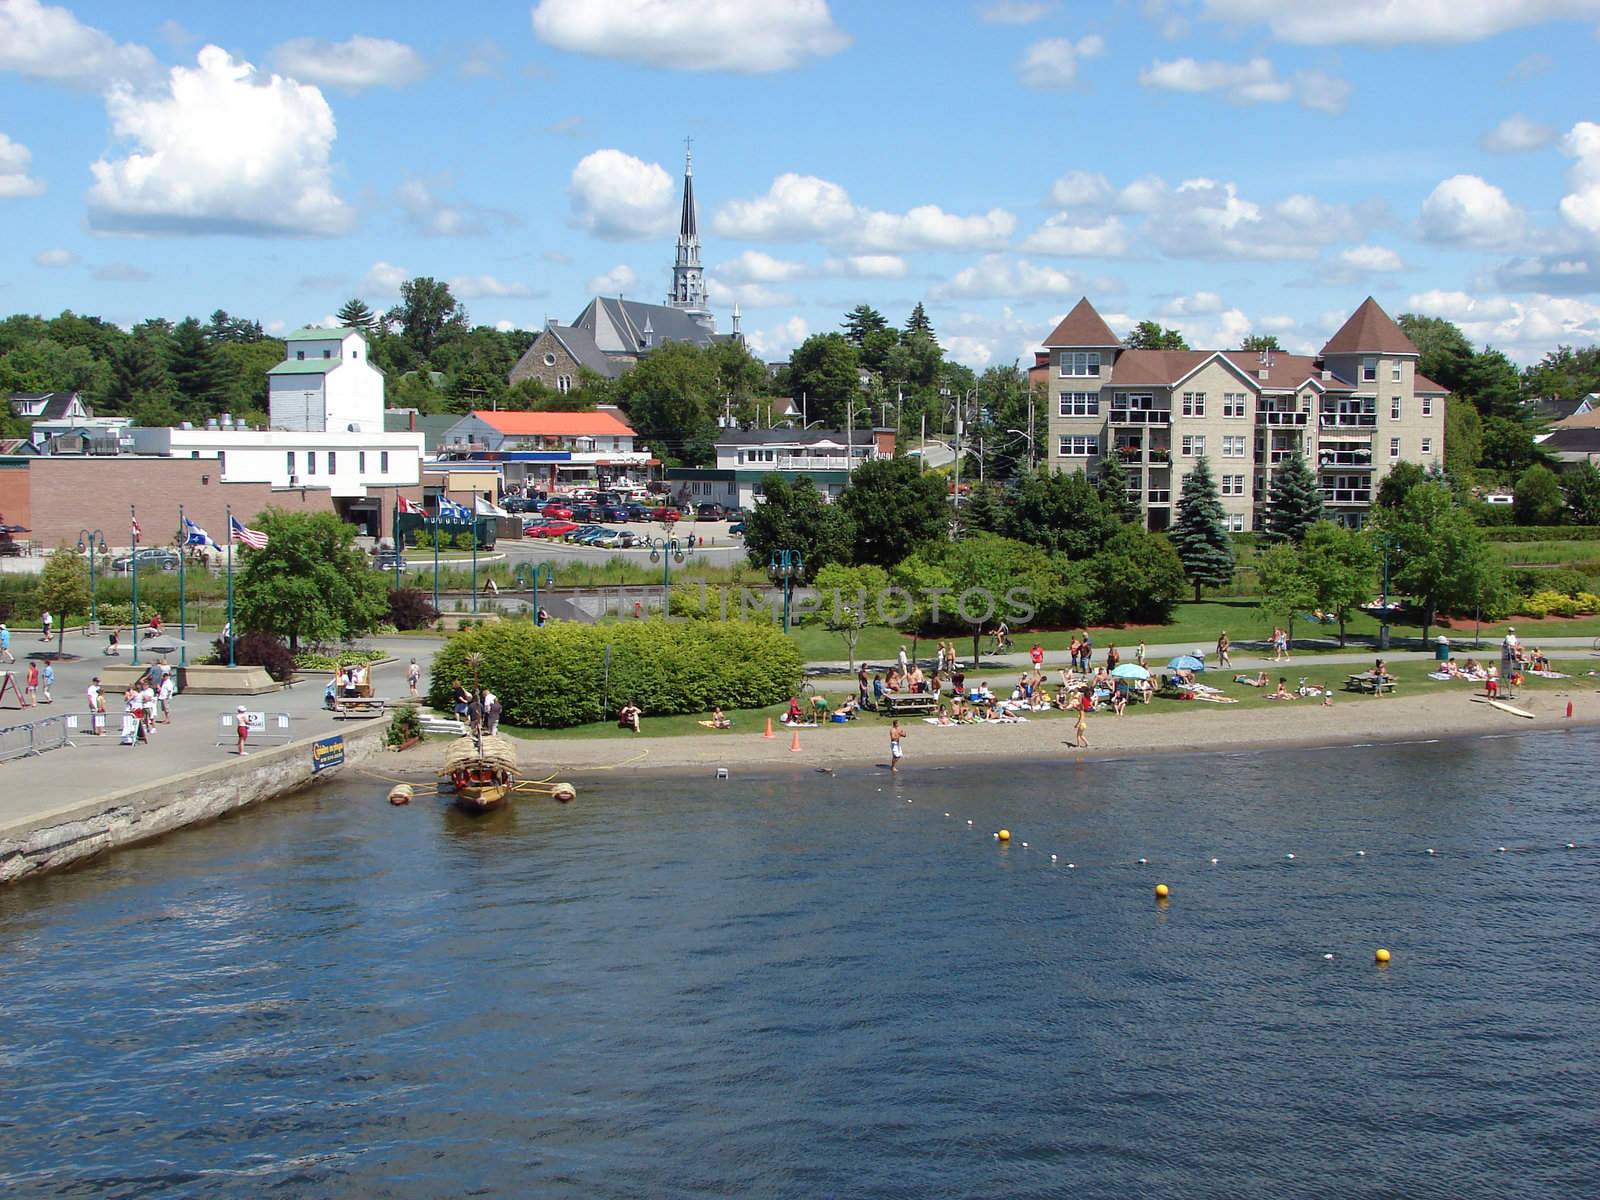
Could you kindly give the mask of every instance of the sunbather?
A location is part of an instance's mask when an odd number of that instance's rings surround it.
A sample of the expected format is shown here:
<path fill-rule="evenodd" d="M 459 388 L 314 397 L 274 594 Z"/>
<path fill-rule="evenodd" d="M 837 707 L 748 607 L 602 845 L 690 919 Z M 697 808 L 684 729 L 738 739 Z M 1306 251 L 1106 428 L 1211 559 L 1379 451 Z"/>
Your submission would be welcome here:
<path fill-rule="evenodd" d="M 1286 677 L 1280 677 L 1276 689 L 1265 697 L 1268 701 L 1290 700 L 1298 698 L 1288 690 Z"/>
<path fill-rule="evenodd" d="M 1254 677 L 1242 674 L 1234 676 L 1234 682 L 1254 687 L 1265 687 L 1269 685 L 1270 681 L 1266 672 L 1262 670 Z"/>

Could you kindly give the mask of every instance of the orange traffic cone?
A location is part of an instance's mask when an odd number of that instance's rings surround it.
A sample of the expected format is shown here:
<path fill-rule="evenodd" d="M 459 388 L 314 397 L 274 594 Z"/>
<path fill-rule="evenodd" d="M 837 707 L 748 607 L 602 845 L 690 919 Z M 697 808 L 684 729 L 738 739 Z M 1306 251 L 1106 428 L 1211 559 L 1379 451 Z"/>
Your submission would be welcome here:
<path fill-rule="evenodd" d="M 763 737 L 766 739 L 773 739 L 774 736 L 772 720 L 769 716 L 766 720 L 766 725 Z"/>
<path fill-rule="evenodd" d="M 796 728 L 792 732 L 790 752 L 799 752 L 801 748 L 798 731 Z"/>

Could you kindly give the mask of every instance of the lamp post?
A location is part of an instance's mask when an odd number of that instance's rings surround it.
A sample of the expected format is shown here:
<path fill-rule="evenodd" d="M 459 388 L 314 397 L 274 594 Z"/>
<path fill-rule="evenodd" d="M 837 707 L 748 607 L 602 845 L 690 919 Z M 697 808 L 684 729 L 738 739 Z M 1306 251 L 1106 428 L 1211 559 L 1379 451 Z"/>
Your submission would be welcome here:
<path fill-rule="evenodd" d="M 97 529 L 91 532 L 85 529 L 80 529 L 77 548 L 80 553 L 88 552 L 89 558 L 90 599 L 90 633 L 98 633 L 96 587 L 96 556 L 109 554 L 109 548 L 102 530 Z"/>
<path fill-rule="evenodd" d="M 1034 438 L 1032 434 L 1016 428 L 1008 428 L 1005 432 L 1017 435 L 1027 441 L 1029 458 L 1029 473 L 1031 474 L 1034 464 Z"/>
<path fill-rule="evenodd" d="M 1388 535 L 1381 535 L 1376 539 L 1382 555 L 1382 579 L 1380 624 L 1378 650 L 1388 651 L 1390 636 L 1388 619 L 1389 613 L 1389 556 L 1394 544 Z"/>
<path fill-rule="evenodd" d="M 687 555 L 695 553 L 692 546 L 685 548 L 684 544 L 676 537 L 658 537 L 650 540 L 650 563 L 661 561 L 663 566 L 662 603 L 663 618 L 670 614 L 670 568 L 673 561 L 683 564 Z"/>
<path fill-rule="evenodd" d="M 769 559 L 768 572 L 769 576 L 783 587 L 783 605 L 782 628 L 784 633 L 789 632 L 792 591 L 794 580 L 803 573 L 804 566 L 802 555 L 798 550 L 786 549 L 773 550 Z"/>
<path fill-rule="evenodd" d="M 180 607 L 178 637 L 180 657 L 180 667 L 186 666 L 186 555 L 188 541 L 185 522 L 184 506 L 179 504 L 179 535 L 178 539 Z"/>
<path fill-rule="evenodd" d="M 533 614 L 536 625 L 538 624 L 538 614 L 540 610 L 539 593 L 541 582 L 547 587 L 554 587 L 553 567 L 547 562 L 530 564 L 518 564 L 513 573 L 513 581 L 520 587 L 531 587 L 533 598 Z"/>
<path fill-rule="evenodd" d="M 138 596 L 138 569 L 139 539 L 135 505 L 130 505 L 130 526 L 132 546 L 130 553 L 132 644 L 132 663 L 137 667 L 139 660 L 139 619 Z"/>

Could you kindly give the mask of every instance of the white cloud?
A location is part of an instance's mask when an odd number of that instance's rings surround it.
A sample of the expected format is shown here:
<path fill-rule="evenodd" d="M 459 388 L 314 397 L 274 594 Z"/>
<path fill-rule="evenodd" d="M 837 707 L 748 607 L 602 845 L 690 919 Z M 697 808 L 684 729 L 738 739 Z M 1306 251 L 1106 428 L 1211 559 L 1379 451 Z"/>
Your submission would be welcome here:
<path fill-rule="evenodd" d="M 1075 43 L 1067 38 L 1044 39 L 1028 47 L 1016 70 L 1024 86 L 1040 89 L 1060 89 L 1072 86 L 1076 80 L 1079 60 L 1100 55 L 1104 52 L 1104 40 L 1098 35 L 1088 35 Z"/>
<path fill-rule="evenodd" d="M 1056 7 L 1055 3 L 1044 0 L 991 0 L 981 6 L 978 14 L 981 21 L 991 24 L 1004 24 L 1017 25 L 1033 23 L 1050 14 Z"/>
<path fill-rule="evenodd" d="M 718 306 L 738 306 L 745 309 L 779 307 L 792 305 L 797 301 L 794 295 L 761 283 L 725 283 L 709 273 L 705 280 L 708 301 Z"/>
<path fill-rule="evenodd" d="M 930 248 L 987 248 L 1005 244 L 1016 227 L 1014 215 L 1000 209 L 968 216 L 951 214 L 934 205 L 921 205 L 903 214 L 866 209 L 854 204 L 843 186 L 816 177 L 787 173 L 776 178 L 765 196 L 726 204 L 714 215 L 713 226 L 720 235 L 736 238 L 783 241 L 816 238 L 881 253 Z"/>
<path fill-rule="evenodd" d="M 373 87 L 398 88 L 417 82 L 426 76 L 427 68 L 421 56 L 410 46 L 387 39 L 356 35 L 341 44 L 313 38 L 297 38 L 281 44 L 272 51 L 273 64 L 282 74 L 310 83 L 353 91 Z"/>
<path fill-rule="evenodd" d="M 1480 140 L 1483 148 L 1492 152 L 1505 153 L 1538 149 L 1555 142 L 1557 135 L 1556 130 L 1550 126 L 1519 115 L 1512 115 L 1502 120 Z"/>
<path fill-rule="evenodd" d="M 41 267 L 52 268 L 60 268 L 74 265 L 78 260 L 78 256 L 71 251 L 63 248 L 52 248 L 41 251 L 34 256 L 34 262 Z"/>
<path fill-rule="evenodd" d="M 729 282 L 777 283 L 803 278 L 812 273 L 811 268 L 803 262 L 780 259 L 759 251 L 748 250 L 716 268 L 717 276 Z"/>
<path fill-rule="evenodd" d="M 1154 175 L 1145 175 L 1124 186 L 1117 195 L 1115 207 L 1126 213 L 1153 213 L 1164 203 L 1170 191 L 1164 179 Z"/>
<path fill-rule="evenodd" d="M 1600 0 L 1358 0 L 1323 0 L 1315 4 L 1286 4 L 1279 0 L 1203 0 L 1207 16 L 1237 24 L 1265 24 L 1276 38 L 1291 43 L 1311 45 L 1354 44 L 1383 47 L 1409 43 L 1456 44 L 1492 37 L 1512 30 L 1555 20 L 1600 18 Z"/>
<path fill-rule="evenodd" d="M 528 285 L 520 282 L 502 280 L 491 274 L 459 275 L 448 280 L 449 289 L 459 299 L 526 297 L 534 294 Z"/>
<path fill-rule="evenodd" d="M 903 278 L 907 273 L 907 265 L 904 259 L 895 254 L 863 254 L 825 260 L 824 272 L 862 278 Z"/>
<path fill-rule="evenodd" d="M 1025 368 L 1032 365 L 1033 355 L 1044 335 L 1058 324 L 1064 310 L 1047 319 L 1039 319 L 1038 314 L 1020 315 L 1009 306 L 1002 306 L 998 315 L 987 312 L 960 311 L 954 317 L 939 321 L 941 341 L 950 356 L 970 367 L 980 369 L 995 362 L 1009 363 L 1015 360 Z M 1036 438 L 1045 437 L 1045 415 L 1041 410 L 1036 423 Z"/>
<path fill-rule="evenodd" d="M 144 94 L 125 84 L 114 85 L 105 100 L 114 135 L 136 147 L 123 158 L 90 164 L 95 181 L 87 196 L 91 226 L 113 232 L 326 235 L 345 231 L 352 221 L 349 210 L 333 189 L 329 157 L 336 134 L 333 114 L 319 90 L 275 75 L 264 78 L 247 62 L 237 61 L 219 47 L 207 46 L 198 53 L 196 68 L 173 67 L 165 89 Z"/>
<path fill-rule="evenodd" d="M 1157 179 L 1139 180 L 1137 202 L 1151 215 L 1145 226 L 1148 239 L 1167 256 L 1181 258 L 1232 258 L 1270 260 L 1314 257 L 1320 245 L 1358 235 L 1359 225 L 1354 212 L 1346 206 L 1325 203 L 1305 194 L 1294 194 L 1267 206 L 1241 197 L 1235 184 L 1199 178 L 1185 181 L 1173 190 Z"/>
<path fill-rule="evenodd" d="M 1101 208 L 1110 202 L 1112 195 L 1112 187 L 1108 179 L 1102 173 L 1077 170 L 1066 173 L 1053 182 L 1050 193 L 1050 202 L 1062 208 L 1084 207 Z"/>
<path fill-rule="evenodd" d="M 1521 232 L 1523 217 L 1521 211 L 1509 201 L 1501 189 L 1474 175 L 1458 174 L 1440 182 L 1423 202 L 1421 213 L 1422 233 L 1430 240 L 1484 247 L 1507 244 Z"/>
<path fill-rule="evenodd" d="M 1600 242 L 1600 124 L 1584 121 L 1574 125 L 1562 142 L 1563 153 L 1576 160 L 1569 173 L 1569 191 L 1560 202 L 1560 211 L 1568 225 Z"/>
<path fill-rule="evenodd" d="M 1066 297 L 1068 293 L 1082 290 L 1082 283 L 1077 277 L 1055 267 L 993 253 L 959 271 L 946 282 L 935 287 L 931 294 L 937 298 L 1003 298 Z"/>
<path fill-rule="evenodd" d="M 36 0 L 3 0 L 0 4 L 0 70 L 11 70 L 29 78 L 51 81 L 96 91 L 115 83 L 147 80 L 160 74 L 158 66 L 148 48 L 134 44 L 120 45 L 102 31 L 83 24 L 66 8 L 42 5 Z"/>
<path fill-rule="evenodd" d="M 1339 256 L 1340 261 L 1347 266 L 1360 271 L 1383 272 L 1393 272 L 1403 270 L 1404 264 L 1398 253 L 1387 247 L 1369 244 L 1363 244 L 1352 248 L 1344 250 Z"/>
<path fill-rule="evenodd" d="M 1177 315 L 1172 317 L 1172 322 L 1191 346 L 1200 349 L 1224 349 L 1237 347 L 1252 330 L 1252 323 L 1242 310 L 1235 308 L 1226 308 L 1217 313 L 1203 316 Z"/>
<path fill-rule="evenodd" d="M 1129 249 L 1126 232 L 1120 219 L 1112 215 L 1093 225 L 1077 225 L 1063 212 L 1051 217 L 1022 243 L 1022 250 L 1043 254 L 1089 257 L 1122 257 Z"/>
<path fill-rule="evenodd" d="M 374 263 L 362 280 L 361 290 L 383 296 L 395 296 L 399 294 L 401 284 L 410 277 L 408 271 L 404 268 L 381 260 Z"/>
<path fill-rule="evenodd" d="M 763 330 L 751 330 L 746 332 L 746 339 L 752 351 L 758 356 L 771 361 L 779 361 L 787 358 L 794 348 L 808 338 L 810 330 L 807 322 L 799 316 L 792 316 L 779 325 Z"/>
<path fill-rule="evenodd" d="M 478 236 L 489 232 L 492 227 L 518 224 L 514 215 L 462 201 L 448 201 L 438 194 L 433 183 L 419 178 L 409 178 L 396 190 L 396 199 L 408 222 L 419 232 L 427 236 Z"/>
<path fill-rule="evenodd" d="M 576 224 L 602 238 L 614 240 L 656 238 L 672 230 L 678 211 L 673 178 L 657 163 L 647 163 L 618 149 L 601 149 L 588 154 L 574 167 L 568 188 Z"/>
<path fill-rule="evenodd" d="M 632 295 L 636 293 L 639 281 L 638 276 L 632 267 L 625 264 L 618 264 L 608 271 L 590 278 L 587 286 L 588 294 L 602 296 Z"/>
<path fill-rule="evenodd" d="M 1257 56 L 1243 63 L 1202 61 L 1189 57 L 1157 62 L 1139 72 L 1139 82 L 1145 86 L 1191 93 L 1219 91 L 1235 104 L 1274 103 L 1297 99 L 1303 106 L 1329 112 L 1341 112 L 1346 104 L 1350 90 L 1346 82 L 1319 72 L 1300 72 L 1292 78 L 1280 78 L 1270 60 Z"/>
<path fill-rule="evenodd" d="M 1586 300 L 1540 294 L 1519 301 L 1496 295 L 1472 295 L 1457 291 L 1432 290 L 1412 295 L 1407 304 L 1411 311 L 1443 317 L 1456 323 L 1475 345 L 1493 345 L 1520 362 L 1534 362 L 1555 344 L 1575 345 L 1600 341 L 1600 305 Z"/>
<path fill-rule="evenodd" d="M 517 327 L 516 323 L 508 319 L 503 318 L 494 322 L 494 328 L 499 332 L 506 333 L 515 331 Z"/>
<path fill-rule="evenodd" d="M 1162 312 L 1169 317 L 1213 315 L 1224 311 L 1225 306 L 1220 294 L 1209 291 L 1199 291 L 1194 293 L 1172 297 L 1163 305 Z"/>
<path fill-rule="evenodd" d="M 44 182 L 28 174 L 32 154 L 27 147 L 10 139 L 6 134 L 0 132 L 0 199 L 26 197 L 42 194 L 47 188 Z"/>
<path fill-rule="evenodd" d="M 152 273 L 142 268 L 124 263 L 110 263 L 97 268 L 91 273 L 94 280 L 103 282 L 140 283 L 149 282 L 153 277 Z"/>
<path fill-rule="evenodd" d="M 761 73 L 791 69 L 812 59 L 830 56 L 848 47 L 852 40 L 835 26 L 826 0 L 764 0 L 760 5 L 731 0 L 540 0 L 532 14 L 533 31 L 541 40 L 562 50 L 677 70 Z"/>

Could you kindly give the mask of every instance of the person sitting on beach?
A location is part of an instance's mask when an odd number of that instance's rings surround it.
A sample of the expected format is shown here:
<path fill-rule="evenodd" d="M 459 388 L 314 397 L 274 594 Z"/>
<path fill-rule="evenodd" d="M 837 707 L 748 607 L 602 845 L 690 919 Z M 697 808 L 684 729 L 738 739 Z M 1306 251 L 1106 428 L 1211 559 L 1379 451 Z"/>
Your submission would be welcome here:
<path fill-rule="evenodd" d="M 935 696 L 942 696 L 943 684 L 940 671 L 935 670 L 926 682 L 926 690 Z"/>
<path fill-rule="evenodd" d="M 791 696 L 787 710 L 782 719 L 782 723 L 797 725 L 804 723 L 805 718 L 797 697 Z"/>
<path fill-rule="evenodd" d="M 1386 664 L 1381 658 L 1376 660 L 1372 673 L 1373 678 L 1378 681 L 1388 681 L 1394 679 Z"/>
<path fill-rule="evenodd" d="M 711 728 L 720 729 L 726 729 L 731 728 L 732 723 L 723 713 L 719 706 L 714 705 L 708 724 Z"/>
<path fill-rule="evenodd" d="M 908 680 L 910 692 L 920 693 L 926 690 L 926 681 L 920 665 L 913 664 L 910 670 Z"/>
<path fill-rule="evenodd" d="M 954 664 L 951 673 L 951 683 L 953 692 L 957 694 L 962 694 L 965 690 L 965 675 L 964 671 L 959 664 Z"/>
<path fill-rule="evenodd" d="M 1539 647 L 1534 647 L 1530 655 L 1531 670 L 1538 672 L 1546 672 L 1550 670 L 1550 662 Z"/>
<path fill-rule="evenodd" d="M 1288 690 L 1286 677 L 1280 677 L 1278 681 L 1277 688 L 1265 697 L 1269 700 L 1291 700 L 1296 698 L 1295 695 Z"/>
<path fill-rule="evenodd" d="M 937 705 L 936 716 L 936 724 L 943 726 L 948 726 L 953 724 L 949 709 L 945 703 L 941 702 Z"/>
<path fill-rule="evenodd" d="M 1120 717 L 1125 711 L 1128 701 L 1128 693 L 1125 684 L 1119 680 L 1112 690 L 1111 697 L 1111 703 L 1114 714 Z"/>
<path fill-rule="evenodd" d="M 902 676 L 897 668 L 891 667 L 888 671 L 885 680 L 885 691 L 889 693 L 897 693 L 901 690 L 902 684 Z"/>
<path fill-rule="evenodd" d="M 855 697 L 849 697 L 832 713 L 832 720 L 836 722 L 842 722 L 854 719 L 860 707 Z"/>
<path fill-rule="evenodd" d="M 637 704 L 630 701 L 619 710 L 619 716 L 618 727 L 630 729 L 635 733 L 640 733 L 640 726 L 641 710 Z"/>
<path fill-rule="evenodd" d="M 1254 677 L 1242 674 L 1234 676 L 1234 682 L 1254 687 L 1267 687 L 1270 681 L 1266 672 L 1262 670 Z"/>
<path fill-rule="evenodd" d="M 1175 669 L 1173 673 L 1173 680 L 1175 684 L 1181 687 L 1192 687 L 1195 682 L 1195 672 L 1190 669 Z"/>

